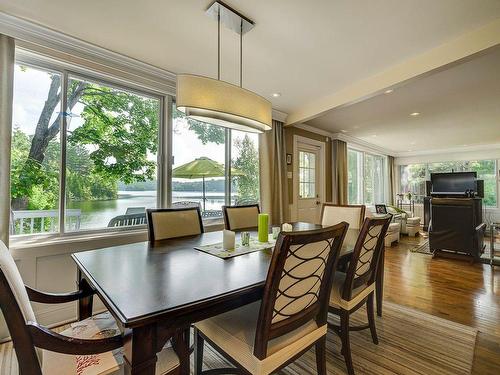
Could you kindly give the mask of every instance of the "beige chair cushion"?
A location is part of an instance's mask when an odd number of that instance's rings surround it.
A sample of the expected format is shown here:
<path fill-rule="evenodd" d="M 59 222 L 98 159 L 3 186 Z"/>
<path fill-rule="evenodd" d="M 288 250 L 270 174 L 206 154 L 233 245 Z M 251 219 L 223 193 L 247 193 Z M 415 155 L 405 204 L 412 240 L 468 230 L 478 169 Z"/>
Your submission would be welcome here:
<path fill-rule="evenodd" d="M 349 223 L 349 229 L 358 229 L 360 228 L 362 217 L 361 219 L 362 207 L 351 207 L 333 206 L 329 206 L 325 205 L 323 212 L 322 220 L 321 225 L 335 225 L 343 221 Z"/>
<path fill-rule="evenodd" d="M 43 374 L 74 375 L 102 375 L 106 374 L 121 375 L 124 373 L 123 362 L 123 349 L 119 349 L 112 352 L 108 352 L 94 355 L 68 355 L 44 350 L 42 370 Z M 120 332 L 113 318 L 110 313 L 103 313 L 82 321 L 71 324 L 71 327 L 61 333 L 63 335 L 83 339 L 96 339 L 108 337 L 119 334 Z M 179 366 L 179 360 L 173 349 L 167 345 L 158 355 L 158 359 L 156 365 L 156 374 L 165 374 Z"/>
<path fill-rule="evenodd" d="M 10 252 L 2 241 L 0 241 L 0 267 L 5 276 L 23 315 L 26 322 L 36 322 L 36 318 L 27 293 L 26 288 L 15 262 L 10 253 Z"/>
<path fill-rule="evenodd" d="M 411 225 L 415 226 L 420 225 L 421 218 L 419 217 L 410 217 L 406 219 L 407 225 Z"/>
<path fill-rule="evenodd" d="M 345 273 L 336 271 L 334 277 L 333 285 L 332 290 L 330 296 L 330 306 L 336 308 L 341 308 L 345 310 L 350 310 L 360 303 L 366 297 L 375 290 L 375 282 L 368 286 L 361 286 L 357 288 L 352 291 L 351 300 L 344 300 L 342 296 L 346 275 Z"/>
<path fill-rule="evenodd" d="M 320 327 L 313 321 L 287 334 L 270 341 L 268 347 L 268 356 L 262 361 L 253 355 L 255 334 L 260 306 L 260 301 L 194 324 L 201 332 L 231 357 L 251 373 L 255 375 L 261 375 L 270 374 L 277 368 L 285 363 L 301 351 L 311 345 L 327 333 L 327 324 Z"/>
<path fill-rule="evenodd" d="M 226 208 L 226 213 L 229 226 L 230 227 L 226 229 L 234 230 L 257 227 L 258 223 L 258 216 L 259 212 L 257 206 L 251 207 L 240 207 Z"/>
<path fill-rule="evenodd" d="M 154 236 L 155 240 L 159 240 L 180 237 L 200 234 L 202 231 L 197 210 L 181 210 L 177 211 L 166 211 L 152 212 L 151 218 L 152 216 Z"/>

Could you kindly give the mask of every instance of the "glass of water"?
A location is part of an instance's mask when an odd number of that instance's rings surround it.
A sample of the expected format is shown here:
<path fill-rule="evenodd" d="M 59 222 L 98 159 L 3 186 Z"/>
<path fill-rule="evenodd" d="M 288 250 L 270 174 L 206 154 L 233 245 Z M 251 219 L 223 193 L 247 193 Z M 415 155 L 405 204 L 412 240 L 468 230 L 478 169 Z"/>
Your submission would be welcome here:
<path fill-rule="evenodd" d="M 241 245 L 245 247 L 248 247 L 250 244 L 250 232 L 246 231 L 242 231 L 244 232 L 241 232 Z"/>
<path fill-rule="evenodd" d="M 281 230 L 281 228 L 279 227 L 273 227 L 272 230 L 272 237 L 273 239 L 277 239 L 279 234 Z"/>

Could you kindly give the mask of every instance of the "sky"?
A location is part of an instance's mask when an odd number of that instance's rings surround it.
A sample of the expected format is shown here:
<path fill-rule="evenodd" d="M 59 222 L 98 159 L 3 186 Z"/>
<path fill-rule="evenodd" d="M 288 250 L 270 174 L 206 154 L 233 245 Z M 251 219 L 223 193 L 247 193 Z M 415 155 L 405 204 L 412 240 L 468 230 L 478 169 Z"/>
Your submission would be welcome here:
<path fill-rule="evenodd" d="M 24 132 L 31 135 L 34 133 L 39 116 L 42 109 L 48 93 L 51 80 L 50 74 L 45 71 L 32 68 L 22 68 L 16 64 L 15 73 L 14 88 L 13 123 L 14 127 L 18 127 Z M 218 145 L 211 143 L 203 145 L 194 132 L 189 130 L 185 120 L 176 118 L 173 125 L 174 129 L 173 147 L 174 163 L 173 168 L 203 156 L 208 157 L 220 163 L 224 164 L 225 158 L 225 150 L 224 145 Z M 82 119 L 78 116 L 70 118 L 69 129 L 74 129 L 82 123 Z M 73 109 L 72 113 L 78 115 L 83 109 L 83 105 L 77 104 Z M 239 132 L 233 132 L 233 140 L 242 137 L 243 133 Z M 249 134 L 256 142 L 258 138 L 256 134 Z M 56 119 L 57 113 L 52 114 L 52 120 Z M 155 161 L 155 154 L 148 157 Z M 233 147 L 233 154 L 236 149 Z M 91 146 L 88 150 L 92 150 Z"/>

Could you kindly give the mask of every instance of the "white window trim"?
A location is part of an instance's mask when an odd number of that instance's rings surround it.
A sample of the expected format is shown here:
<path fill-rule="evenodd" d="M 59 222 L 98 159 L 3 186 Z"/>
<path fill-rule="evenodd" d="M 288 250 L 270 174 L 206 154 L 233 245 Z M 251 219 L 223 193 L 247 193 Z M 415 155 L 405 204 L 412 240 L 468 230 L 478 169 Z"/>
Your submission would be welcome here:
<path fill-rule="evenodd" d="M 382 157 L 384 161 L 383 169 L 384 193 L 384 202 L 389 203 L 389 187 L 391 182 L 389 181 L 388 164 L 388 156 L 384 154 L 375 152 L 367 149 L 358 145 L 354 145 L 348 144 L 347 147 L 348 151 L 351 150 L 362 153 L 361 178 L 361 187 L 362 185 L 361 194 L 361 204 L 367 204 L 365 200 L 365 184 L 364 180 L 365 172 L 365 161 L 366 155 L 370 155 L 380 157 Z"/>

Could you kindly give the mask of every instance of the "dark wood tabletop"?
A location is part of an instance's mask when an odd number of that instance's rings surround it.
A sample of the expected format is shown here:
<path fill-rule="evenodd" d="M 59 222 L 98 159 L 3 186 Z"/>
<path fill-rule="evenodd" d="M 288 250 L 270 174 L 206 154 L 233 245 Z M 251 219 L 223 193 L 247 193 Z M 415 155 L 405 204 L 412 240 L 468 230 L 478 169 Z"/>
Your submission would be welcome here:
<path fill-rule="evenodd" d="M 216 231 L 195 236 L 161 241 L 153 245 L 149 242 L 141 242 L 76 253 L 71 255 L 80 270 L 118 320 L 126 327 L 134 326 L 148 316 L 162 314 L 166 319 L 175 317 L 192 307 L 193 303 L 203 304 L 203 302 L 223 297 L 236 292 L 258 290 L 262 288 L 267 275 L 272 249 L 245 254 L 228 259 L 223 259 L 195 249 L 195 246 L 212 244 L 222 241 L 222 231 Z M 349 230 L 344 242 L 343 253 L 348 252 L 352 249 L 359 230 Z M 320 227 L 316 225 L 304 223 L 296 223 L 293 230 L 308 230 Z"/>
<path fill-rule="evenodd" d="M 264 250 L 225 259 L 194 249 L 195 246 L 205 245 L 222 242 L 222 231 L 204 233 L 200 235 L 154 242 L 141 242 L 76 253 L 71 256 L 77 264 L 80 282 L 87 282 L 93 288 L 123 329 L 130 329 L 133 333 L 127 337 L 131 343 L 125 345 L 125 356 L 128 360 L 126 367 L 130 366 L 128 373 L 147 373 L 136 370 L 149 361 L 154 350 L 160 350 L 175 328 L 186 327 L 195 322 L 261 299 L 273 249 Z M 348 254 L 353 248 L 360 230 L 348 230 L 341 253 Z M 159 347 L 143 350 L 141 355 L 132 360 L 133 347 L 142 348 L 141 340 L 150 340 L 153 334 Z M 80 301 L 79 310 L 79 318 L 86 318 L 92 312 L 92 300 Z M 304 223 L 293 223 L 294 231 L 318 229 L 322 226 Z M 185 368 L 180 373 L 188 373 L 189 368 Z M 155 373 L 152 365 L 150 373 Z"/>

